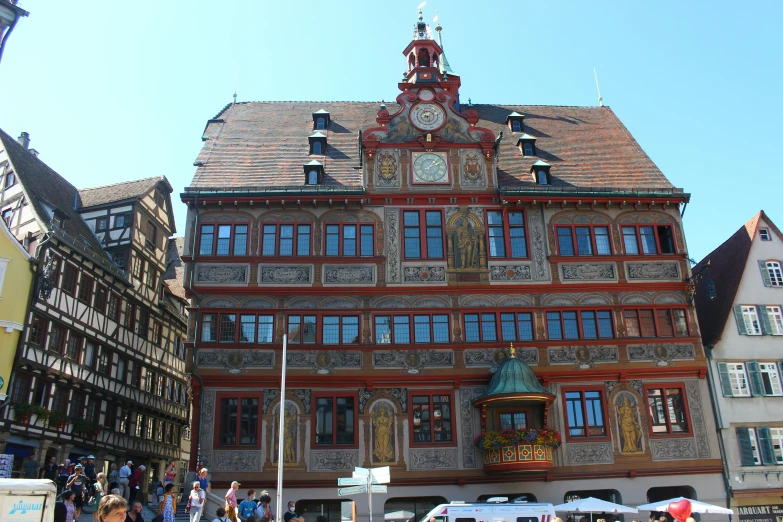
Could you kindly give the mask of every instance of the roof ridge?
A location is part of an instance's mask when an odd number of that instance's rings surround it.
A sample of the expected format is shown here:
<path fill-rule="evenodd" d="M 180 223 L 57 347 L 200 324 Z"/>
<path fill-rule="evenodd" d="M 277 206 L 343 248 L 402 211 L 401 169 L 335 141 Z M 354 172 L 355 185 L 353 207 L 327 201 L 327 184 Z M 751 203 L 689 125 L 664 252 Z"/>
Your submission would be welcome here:
<path fill-rule="evenodd" d="M 117 182 L 115 183 L 98 186 L 92 187 L 88 187 L 77 189 L 80 191 L 84 191 L 102 189 L 114 186 L 141 182 L 148 181 L 153 179 L 157 179 L 162 180 L 164 176 L 160 175 L 161 176 L 153 176 L 148 178 L 144 178 L 128 181 Z"/>
<path fill-rule="evenodd" d="M 75 190 L 78 191 L 78 188 L 76 187 L 65 178 L 56 171 L 45 162 L 38 157 L 40 156 L 30 153 L 30 149 L 24 148 L 19 142 L 0 128 L 0 132 L 4 135 L 16 146 L 22 149 L 29 154 L 31 158 L 33 158 L 47 169 L 60 178 Z M 8 145 L 4 143 L 7 148 Z"/>

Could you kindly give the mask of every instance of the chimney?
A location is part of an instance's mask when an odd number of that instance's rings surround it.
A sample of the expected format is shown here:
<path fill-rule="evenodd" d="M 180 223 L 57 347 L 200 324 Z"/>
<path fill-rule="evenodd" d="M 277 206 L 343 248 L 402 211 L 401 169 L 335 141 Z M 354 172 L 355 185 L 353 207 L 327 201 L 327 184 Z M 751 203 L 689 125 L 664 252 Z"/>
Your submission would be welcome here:
<path fill-rule="evenodd" d="M 27 132 L 22 132 L 18 138 L 18 142 L 26 149 L 30 148 L 29 147 L 30 141 L 29 133 Z"/>
<path fill-rule="evenodd" d="M 37 158 L 39 154 L 39 152 L 35 149 L 30 148 L 29 151 L 31 154 Z"/>

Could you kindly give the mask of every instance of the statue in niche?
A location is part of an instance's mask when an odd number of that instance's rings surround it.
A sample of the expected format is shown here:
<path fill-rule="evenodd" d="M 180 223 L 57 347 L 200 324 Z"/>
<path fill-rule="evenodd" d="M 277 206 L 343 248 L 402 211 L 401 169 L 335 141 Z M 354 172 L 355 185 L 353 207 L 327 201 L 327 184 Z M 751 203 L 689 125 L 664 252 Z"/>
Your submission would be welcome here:
<path fill-rule="evenodd" d="M 470 225 L 469 219 L 463 218 L 456 232 L 457 236 L 457 240 L 458 256 L 460 264 L 459 268 L 473 268 L 477 267 L 477 256 L 479 248 L 479 239 L 475 231 Z"/>
<path fill-rule="evenodd" d="M 622 405 L 615 404 L 615 408 L 617 413 L 618 424 L 620 429 L 621 448 L 621 453 L 626 453 L 633 454 L 642 452 L 641 442 L 642 434 L 641 428 L 638 421 L 638 412 L 635 404 L 632 405 L 629 397 L 625 395 L 622 401 Z"/>
<path fill-rule="evenodd" d="M 393 463 L 394 455 L 393 439 L 392 438 L 394 419 L 391 411 L 385 407 L 380 407 L 373 412 L 372 419 L 372 424 L 374 428 L 374 449 L 373 453 L 376 458 L 378 463 Z"/>
<path fill-rule="evenodd" d="M 284 464 L 295 464 L 296 462 L 295 444 L 297 428 L 296 423 L 297 417 L 295 413 L 289 410 L 285 410 L 285 427 L 284 450 L 284 456 L 283 460 Z"/>

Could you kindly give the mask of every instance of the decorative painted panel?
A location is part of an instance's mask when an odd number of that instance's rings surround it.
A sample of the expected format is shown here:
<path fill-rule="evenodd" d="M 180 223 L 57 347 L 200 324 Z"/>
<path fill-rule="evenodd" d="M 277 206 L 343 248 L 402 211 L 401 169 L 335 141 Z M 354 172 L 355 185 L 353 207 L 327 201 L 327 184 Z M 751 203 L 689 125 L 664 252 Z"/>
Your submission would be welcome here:
<path fill-rule="evenodd" d="M 673 439 L 653 440 L 650 441 L 651 452 L 653 461 L 670 460 L 680 460 L 693 459 L 697 458 L 697 453 L 693 439 L 689 438 L 671 438 Z"/>
<path fill-rule="evenodd" d="M 437 449 L 410 449 L 409 454 L 410 470 L 424 469 L 457 469 L 457 452 L 456 448 L 439 448 Z"/>
<path fill-rule="evenodd" d="M 309 368 L 311 373 L 324 374 L 331 374 L 337 369 L 361 369 L 362 353 L 354 351 L 344 351 L 326 350 L 316 351 L 312 350 L 310 351 L 287 351 L 287 366 L 294 368 Z"/>
<path fill-rule="evenodd" d="M 466 367 L 490 367 L 493 373 L 497 368 L 509 358 L 508 350 L 504 348 L 502 349 L 466 349 L 463 353 Z M 515 357 L 520 360 L 528 364 L 533 365 L 538 363 L 538 348 L 517 348 Z"/>
<path fill-rule="evenodd" d="M 246 264 L 220 264 L 216 265 L 202 264 L 197 264 L 195 271 L 195 282 L 202 285 L 243 286 L 248 284 L 250 267 Z"/>
<path fill-rule="evenodd" d="M 693 360 L 695 355 L 695 348 L 693 344 L 642 344 L 640 345 L 628 345 L 628 350 L 629 360 L 634 361 L 652 361 L 654 366 L 671 366 L 674 360 Z"/>
<path fill-rule="evenodd" d="M 310 452 L 310 465 L 308 471 L 333 471 L 352 470 L 360 464 L 359 459 L 358 450 L 350 450 L 346 451 L 342 450 L 316 451 L 314 450 Z"/>
<path fill-rule="evenodd" d="M 547 267 L 548 263 L 545 237 L 546 238 L 543 213 L 543 209 L 539 208 L 531 208 L 528 212 L 528 219 L 530 226 L 531 253 L 534 264 L 533 278 L 536 280 L 545 280 L 549 278 Z"/>
<path fill-rule="evenodd" d="M 448 368 L 453 367 L 454 361 L 454 354 L 452 350 L 426 350 L 404 351 L 394 350 L 396 351 L 373 351 L 373 366 L 379 368 L 399 368 L 405 373 L 417 374 L 427 367 L 438 368 Z"/>
<path fill-rule="evenodd" d="M 460 163 L 459 169 L 460 173 L 460 183 L 463 188 L 486 188 L 487 182 L 485 171 L 485 160 L 480 151 L 473 149 L 459 149 Z"/>
<path fill-rule="evenodd" d="M 591 368 L 597 363 L 618 362 L 618 350 L 616 346 L 583 346 L 579 347 L 554 347 L 548 349 L 548 357 L 551 364 L 573 364 L 576 369 L 586 369 Z"/>
<path fill-rule="evenodd" d="M 323 265 L 324 272 L 323 279 L 323 284 L 348 285 L 352 285 L 375 284 L 375 265 Z"/>
<path fill-rule="evenodd" d="M 261 469 L 260 462 L 262 455 L 260 451 L 239 451 L 234 450 L 230 451 L 215 451 L 212 455 L 212 461 L 209 469 L 213 471 L 255 472 Z"/>
<path fill-rule="evenodd" d="M 396 188 L 400 187 L 401 177 L 399 155 L 399 149 L 383 149 L 375 156 L 375 177 L 374 182 L 376 187 L 381 188 Z"/>
<path fill-rule="evenodd" d="M 386 262 L 386 267 L 387 273 L 386 280 L 391 283 L 397 283 L 401 281 L 400 261 L 401 251 L 400 253 L 399 216 L 399 209 L 385 209 L 385 214 L 386 236 L 388 244 L 388 250 Z"/>
<path fill-rule="evenodd" d="M 525 264 L 509 264 L 499 265 L 491 264 L 489 268 L 490 277 L 490 281 L 498 281 L 507 282 L 532 280 L 532 265 L 530 262 Z"/>
<path fill-rule="evenodd" d="M 434 283 L 446 283 L 446 267 L 445 266 L 416 265 L 418 266 L 403 266 L 402 272 L 403 274 L 403 282 L 408 283 L 421 283 L 425 284 Z"/>
<path fill-rule="evenodd" d="M 583 263 L 579 264 L 567 263 L 560 263 L 559 267 L 561 272 L 561 277 L 563 281 L 612 281 L 616 279 L 616 269 L 614 263 Z"/>
<path fill-rule="evenodd" d="M 709 438 L 705 422 L 705 413 L 702 401 L 700 382 L 697 380 L 688 380 L 685 383 L 689 407 L 690 418 L 692 422 L 696 445 L 699 458 L 710 458 Z"/>
<path fill-rule="evenodd" d="M 197 365 L 201 368 L 226 368 L 230 369 L 255 368 L 260 368 L 271 369 L 274 365 L 274 350 L 236 350 L 214 349 L 199 349 L 197 352 Z"/>
<path fill-rule="evenodd" d="M 365 412 L 365 408 L 369 400 L 375 397 L 393 397 L 400 405 L 402 413 L 408 413 L 408 405 L 407 401 L 408 395 L 407 389 L 403 388 L 393 388 L 379 389 L 381 388 L 370 391 L 363 389 L 359 389 L 359 413 L 361 414 Z"/>
<path fill-rule="evenodd" d="M 638 263 L 626 262 L 626 272 L 628 280 L 681 280 L 679 263 L 675 261 L 670 262 Z"/>
<path fill-rule="evenodd" d="M 568 465 L 608 464 L 614 463 L 614 454 L 611 442 L 603 442 L 601 443 L 569 443 L 566 447 Z"/>
<path fill-rule="evenodd" d="M 286 265 L 282 266 L 268 265 L 259 265 L 258 278 L 259 285 L 310 285 L 313 280 L 313 265 L 298 266 Z"/>

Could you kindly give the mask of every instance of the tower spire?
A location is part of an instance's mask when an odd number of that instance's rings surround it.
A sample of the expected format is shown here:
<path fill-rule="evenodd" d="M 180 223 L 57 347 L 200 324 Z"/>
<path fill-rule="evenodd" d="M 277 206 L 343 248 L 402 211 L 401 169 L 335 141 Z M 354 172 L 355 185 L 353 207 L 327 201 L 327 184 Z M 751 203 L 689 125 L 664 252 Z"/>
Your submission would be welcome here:
<path fill-rule="evenodd" d="M 441 74 L 454 74 L 447 59 L 445 54 L 445 50 L 443 50 L 442 37 L 441 33 L 442 27 L 439 21 L 439 13 L 436 9 L 436 15 L 432 22 L 436 24 L 435 29 L 437 33 L 437 38 L 438 44 L 443 51 L 439 62 L 439 66 Z"/>

